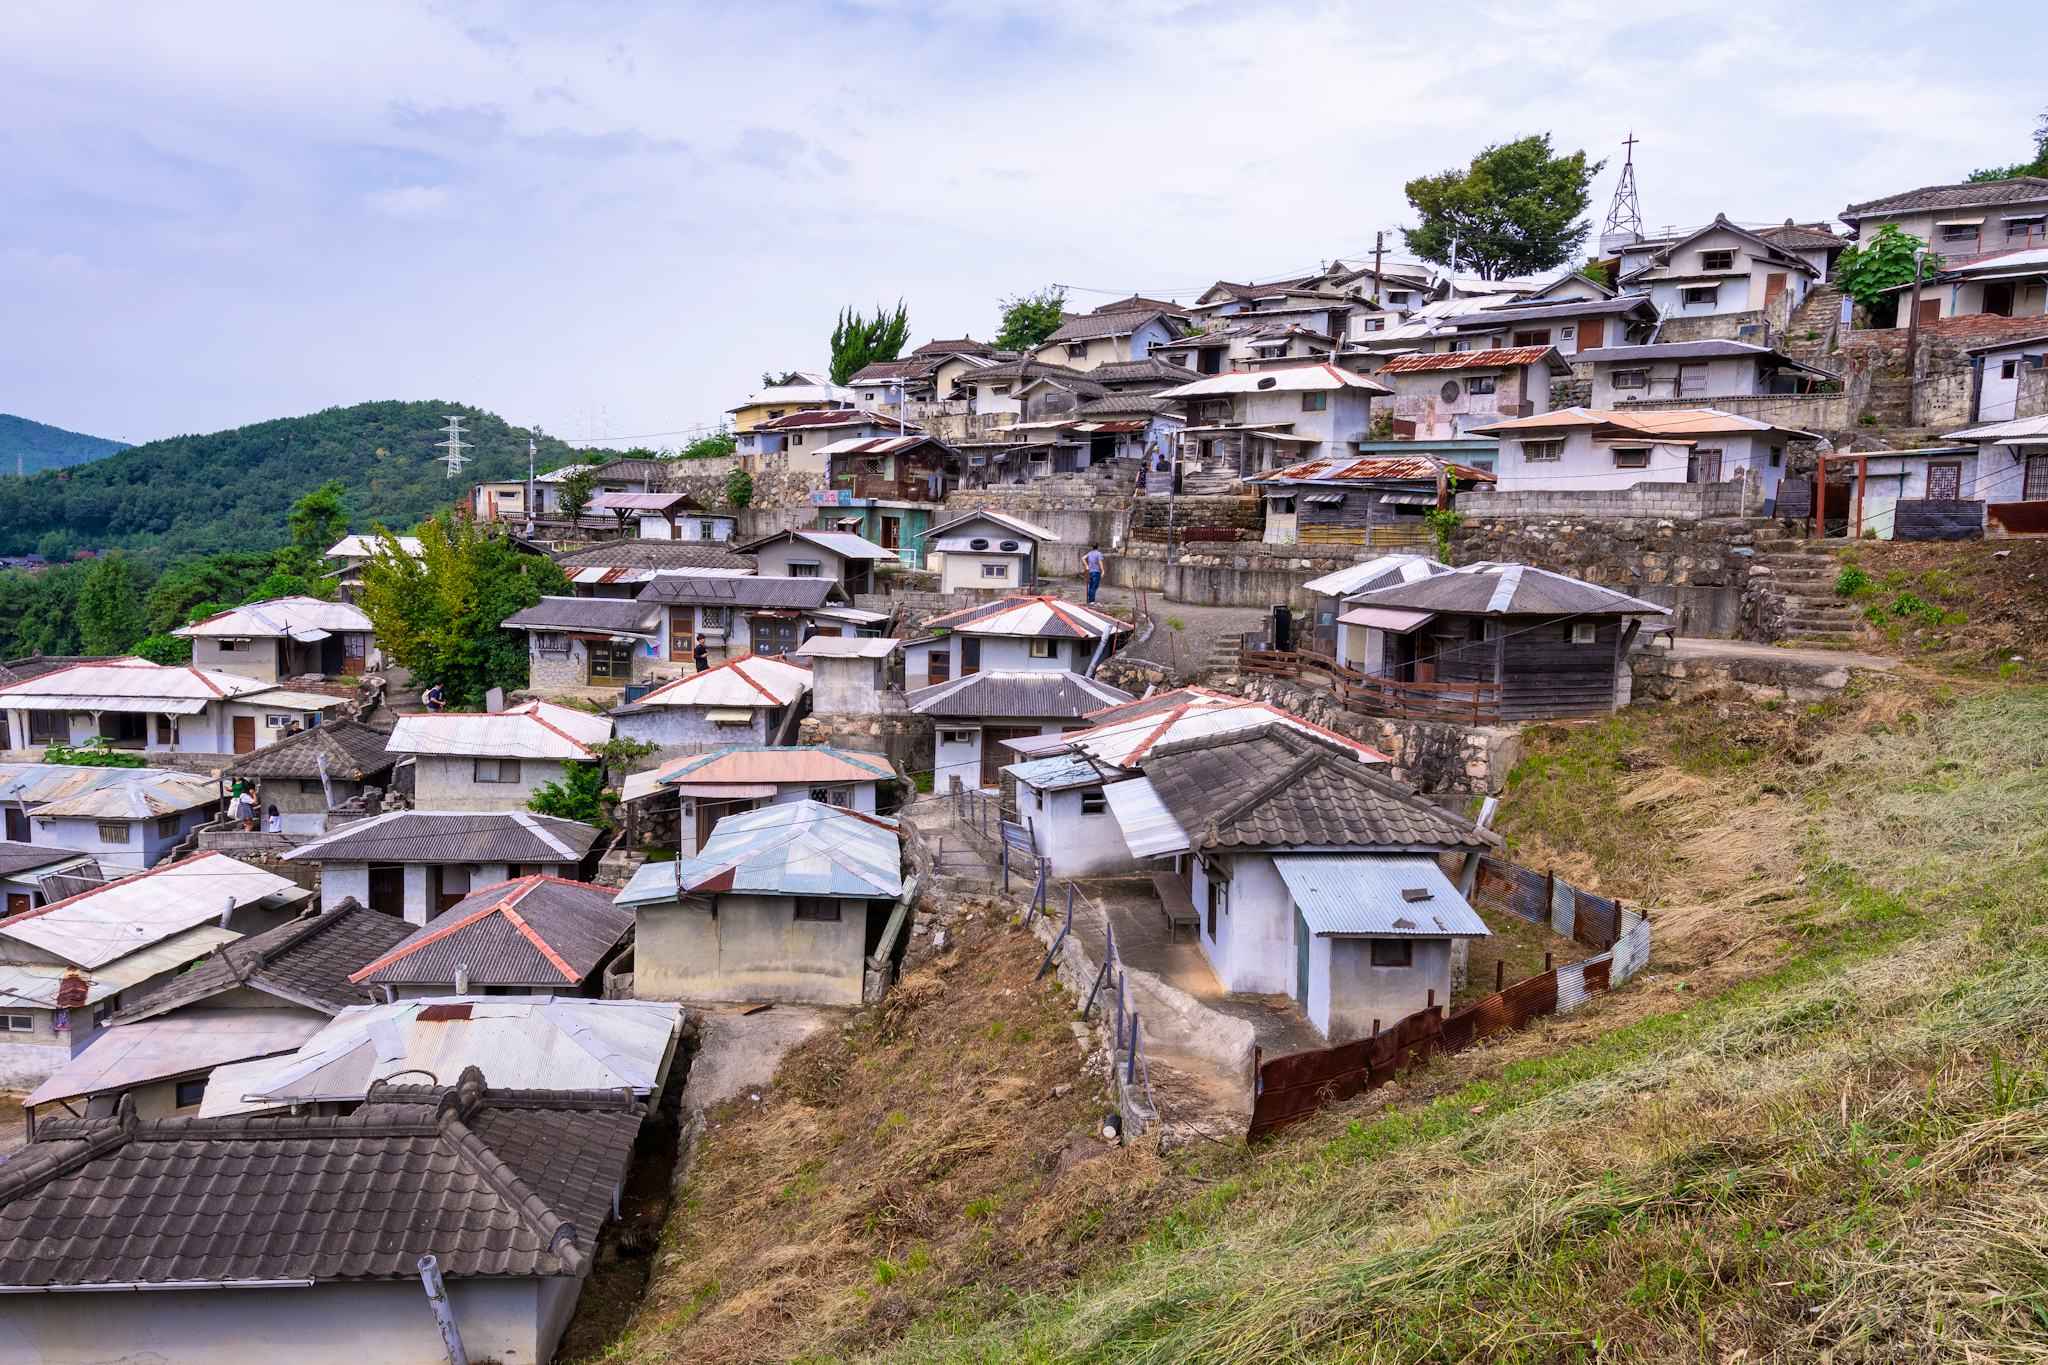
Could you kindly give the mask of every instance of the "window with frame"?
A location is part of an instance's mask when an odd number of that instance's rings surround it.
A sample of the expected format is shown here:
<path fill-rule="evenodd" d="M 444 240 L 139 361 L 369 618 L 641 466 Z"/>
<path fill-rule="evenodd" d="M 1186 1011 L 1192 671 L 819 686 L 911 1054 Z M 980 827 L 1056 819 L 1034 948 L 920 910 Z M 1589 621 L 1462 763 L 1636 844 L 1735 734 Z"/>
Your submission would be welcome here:
<path fill-rule="evenodd" d="M 1379 318 L 1368 318 L 1363 320 L 1362 331 L 1369 333 L 1385 330 L 1385 319 Z"/>
<path fill-rule="evenodd" d="M 1004 563 L 983 563 L 981 567 L 981 577 L 988 579 L 1007 579 L 1009 575 L 1009 566 Z"/>
<path fill-rule="evenodd" d="M 821 561 L 799 561 L 793 560 L 788 563 L 788 576 L 792 578 L 815 579 L 821 577 Z"/>
<path fill-rule="evenodd" d="M 707 606 L 699 606 L 699 614 L 700 630 L 727 630 L 730 624 L 730 608 L 723 606 Z"/>
<path fill-rule="evenodd" d="M 480 783 L 517 783 L 520 779 L 520 760 L 490 757 L 481 757 L 473 760 L 473 780 Z"/>
<path fill-rule="evenodd" d="M 1410 300 L 1410 291 L 1389 291 L 1386 296 L 1386 302 L 1393 306 L 1406 306 Z"/>
<path fill-rule="evenodd" d="M 1782 467 L 1784 452 L 1782 447 L 1771 447 L 1769 455 L 1769 467 L 1774 468 Z"/>
<path fill-rule="evenodd" d="M 1650 451 L 1648 447 L 1618 447 L 1613 450 L 1613 467 L 1620 469 L 1636 469 L 1647 468 L 1650 460 Z"/>
<path fill-rule="evenodd" d="M 178 1109 L 198 1107 L 203 1101 L 207 1081 L 203 1077 L 178 1081 L 175 1086 L 174 1104 Z"/>
<path fill-rule="evenodd" d="M 1069 358 L 1084 358 L 1088 351 L 1088 345 L 1085 341 L 1066 344 L 1066 353 Z"/>
<path fill-rule="evenodd" d="M 246 652 L 251 648 L 251 643 L 248 639 L 226 638 L 220 638 L 215 641 L 218 652 Z"/>
<path fill-rule="evenodd" d="M 63 744 L 69 739 L 69 717 L 66 713 L 46 711 L 28 711 L 27 716 L 27 738 L 31 745 Z"/>
<path fill-rule="evenodd" d="M 2017 216 L 2006 219 L 2006 237 L 2008 245 L 2017 242 L 2040 241 L 2048 232 L 2048 215 L 2035 214 Z"/>
<path fill-rule="evenodd" d="M 124 822 L 99 822 L 97 826 L 97 839 L 100 844 L 123 846 L 130 844 L 130 826 Z"/>
<path fill-rule="evenodd" d="M 156 833 L 159 838 L 172 838 L 178 835 L 182 827 L 182 816 L 172 815 L 159 818 L 156 822 Z"/>
<path fill-rule="evenodd" d="M 744 717 L 736 715 L 722 715 L 713 721 L 714 728 L 743 730 L 751 728 L 754 722 L 751 710 Z"/>
<path fill-rule="evenodd" d="M 1639 389 L 1646 388 L 1648 384 L 1648 370 L 1644 368 L 1616 369 L 1612 374 L 1611 385 L 1617 389 Z"/>
<path fill-rule="evenodd" d="M 850 808 L 852 804 L 852 788 L 847 786 L 822 786 L 810 788 L 808 792 L 808 799 L 821 804 L 845 808 Z"/>
<path fill-rule="evenodd" d="M 1947 243 L 1976 243 L 1980 234 L 1979 226 L 1974 224 L 1948 224 L 1942 226 L 1942 242 Z"/>
<path fill-rule="evenodd" d="M 1375 967 L 1394 968 L 1407 968 L 1413 966 L 1413 943 L 1408 939 L 1374 939 L 1371 943 L 1371 965 Z"/>
<path fill-rule="evenodd" d="M 942 729 L 937 732 L 937 741 L 942 745 L 971 745 L 977 741 L 979 730 L 971 729 Z"/>
<path fill-rule="evenodd" d="M 1029 641 L 1029 657 L 1036 659 L 1053 659 L 1057 657 L 1057 641 L 1046 638 L 1034 638 Z"/>
<path fill-rule="evenodd" d="M 1472 341 L 1468 339 L 1460 339 L 1451 341 L 1450 350 L 1454 353 L 1462 353 L 1471 351 L 1473 347 Z"/>
<path fill-rule="evenodd" d="M 817 922 L 836 923 L 842 920 L 841 906 L 839 900 L 813 897 L 799 897 L 795 899 L 794 920 L 801 922 Z"/>
<path fill-rule="evenodd" d="M 1999 375 L 2002 380 L 2011 380 L 2017 378 L 2019 366 L 2018 358 L 2006 358 L 2001 362 Z"/>
<path fill-rule="evenodd" d="M 1561 439 L 1522 441 L 1521 448 L 1524 461 L 1530 463 L 1560 462 L 1565 442 Z"/>
<path fill-rule="evenodd" d="M 1552 331 L 1546 328 L 1514 331 L 1511 344 L 1516 347 L 1546 346 L 1552 343 Z"/>
<path fill-rule="evenodd" d="M 1682 303 L 1689 305 L 1712 305 L 1718 302 L 1719 285 L 1714 285 L 1685 287 L 1682 292 Z"/>
<path fill-rule="evenodd" d="M 1677 391 L 1679 397 L 1687 397 L 1703 395 L 1708 392 L 1710 367 L 1704 362 L 1688 362 L 1678 366 Z"/>
<path fill-rule="evenodd" d="M 1328 402 L 1328 393 L 1323 391 L 1301 393 L 1301 410 L 1307 412 L 1327 410 Z"/>
<path fill-rule="evenodd" d="M 1701 270 L 1706 271 L 1725 271 L 1734 269 L 1736 252 L 1731 249 L 1715 249 L 1701 251 Z"/>
<path fill-rule="evenodd" d="M 1466 383 L 1466 390 L 1469 395 L 1490 395 L 1497 392 L 1497 376 L 1487 375 L 1469 377 Z"/>
<path fill-rule="evenodd" d="M 544 632 L 535 632 L 535 646 L 537 651 L 544 656 L 567 656 L 570 651 L 570 638 L 565 632 Z"/>
<path fill-rule="evenodd" d="M 298 779 L 298 791 L 304 795 L 320 795 L 324 797 L 325 789 L 319 778 Z"/>
<path fill-rule="evenodd" d="M 1574 622 L 1569 625 L 1567 633 L 1570 643 L 1577 645 L 1591 645 L 1597 642 L 1597 624 L 1592 622 Z"/>
<path fill-rule="evenodd" d="M 1080 793 L 1080 814 L 1085 815 L 1100 815 L 1105 813 L 1107 809 L 1106 796 L 1100 788 L 1090 788 Z"/>
<path fill-rule="evenodd" d="M 4 1019 L 5 1031 L 12 1033 L 34 1032 L 35 1023 L 33 1015 L 22 1013 L 8 1013 L 0 1018 Z"/>

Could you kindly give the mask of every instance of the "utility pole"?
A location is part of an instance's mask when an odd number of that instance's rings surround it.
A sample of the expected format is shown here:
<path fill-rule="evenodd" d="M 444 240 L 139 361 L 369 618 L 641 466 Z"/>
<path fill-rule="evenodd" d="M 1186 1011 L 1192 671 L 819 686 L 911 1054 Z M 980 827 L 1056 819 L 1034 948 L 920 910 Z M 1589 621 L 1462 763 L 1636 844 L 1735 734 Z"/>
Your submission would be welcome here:
<path fill-rule="evenodd" d="M 443 458 L 446 466 L 446 477 L 452 479 L 469 460 L 462 452 L 474 446 L 462 440 L 463 433 L 461 425 L 464 419 L 461 415 L 445 415 L 444 440 L 436 444 L 446 452 Z"/>
<path fill-rule="evenodd" d="M 1458 291 L 1456 275 L 1458 264 L 1458 256 L 1459 240 L 1458 236 L 1454 231 L 1451 246 L 1449 269 L 1449 283 L 1447 299 L 1455 299 L 1458 295 Z"/>
<path fill-rule="evenodd" d="M 1906 367 L 1908 387 L 1907 402 L 1907 423 L 1910 427 L 1915 421 L 1918 378 L 1917 339 L 1922 273 L 1927 247 L 1923 245 L 1914 251 L 1915 271 L 1911 292 L 1906 349 Z"/>
<path fill-rule="evenodd" d="M 1382 262 L 1384 247 L 1384 230 L 1376 231 L 1373 258 L 1373 291 L 1375 300 L 1381 311 L 1385 311 L 1384 295 L 1382 275 Z"/>
<path fill-rule="evenodd" d="M 537 438 L 542 431 L 537 425 L 530 429 L 529 438 L 529 468 L 525 496 L 525 534 L 530 538 L 535 534 L 536 524 L 536 476 L 535 469 L 537 454 Z"/>

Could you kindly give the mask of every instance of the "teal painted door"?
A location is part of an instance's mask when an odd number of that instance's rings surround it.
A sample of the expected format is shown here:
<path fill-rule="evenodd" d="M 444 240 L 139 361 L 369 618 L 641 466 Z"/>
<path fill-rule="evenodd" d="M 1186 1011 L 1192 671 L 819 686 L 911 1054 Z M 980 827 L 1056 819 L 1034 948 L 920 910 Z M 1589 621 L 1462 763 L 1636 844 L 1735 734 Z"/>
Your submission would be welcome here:
<path fill-rule="evenodd" d="M 1297 953 L 1297 976 L 1295 997 L 1298 1004 L 1305 1012 L 1308 1008 L 1310 968 L 1309 936 L 1302 913 L 1296 907 L 1294 919 L 1294 931 Z"/>

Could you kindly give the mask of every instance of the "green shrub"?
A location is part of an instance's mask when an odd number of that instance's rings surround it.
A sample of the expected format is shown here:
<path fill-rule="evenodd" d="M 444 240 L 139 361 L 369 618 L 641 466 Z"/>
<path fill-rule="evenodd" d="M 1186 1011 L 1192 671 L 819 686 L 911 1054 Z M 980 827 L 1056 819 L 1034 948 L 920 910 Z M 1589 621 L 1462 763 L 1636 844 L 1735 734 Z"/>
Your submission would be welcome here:
<path fill-rule="evenodd" d="M 1862 569 L 1850 567 L 1840 570 L 1834 585 L 1834 592 L 1838 597 L 1849 598 L 1868 595 L 1873 585 L 1869 575 Z"/>

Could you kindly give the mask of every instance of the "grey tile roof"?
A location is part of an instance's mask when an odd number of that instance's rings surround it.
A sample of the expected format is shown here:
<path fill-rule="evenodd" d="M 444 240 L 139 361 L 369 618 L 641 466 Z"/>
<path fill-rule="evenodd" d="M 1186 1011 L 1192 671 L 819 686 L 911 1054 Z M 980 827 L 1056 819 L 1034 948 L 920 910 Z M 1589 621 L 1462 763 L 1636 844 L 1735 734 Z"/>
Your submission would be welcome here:
<path fill-rule="evenodd" d="M 316 780 L 320 776 L 318 758 L 326 756 L 329 776 L 340 780 L 364 781 L 391 770 L 397 758 L 386 751 L 387 734 L 353 718 L 327 722 L 244 755 L 225 766 L 229 774 L 257 778 Z"/>
<path fill-rule="evenodd" d="M 2033 202 L 2048 199 L 2048 178 L 2023 176 L 2005 180 L 1930 186 L 1850 205 L 1839 216 L 1852 222 L 1854 216 Z"/>
<path fill-rule="evenodd" d="M 1457 572 L 1391 586 L 1347 599 L 1352 606 L 1390 607 L 1464 615 L 1626 615 L 1640 613 L 1664 614 L 1666 609 L 1604 587 L 1529 566 L 1516 564 L 1480 563 L 1460 567 Z"/>
<path fill-rule="evenodd" d="M 1835 249 L 1846 247 L 1850 243 L 1822 224 L 1798 224 L 1789 221 L 1780 226 L 1758 229 L 1758 234 L 1789 250 L 1804 250 L 1824 248 Z"/>
<path fill-rule="evenodd" d="M 1111 362 L 1099 366 L 1088 372 L 1088 377 L 1112 390 L 1148 392 L 1156 388 L 1170 387 L 1188 382 L 1194 374 L 1188 367 L 1149 357 L 1142 360 Z"/>
<path fill-rule="evenodd" d="M 1772 357 L 1790 360 L 1771 348 L 1728 339 L 1708 338 L 1698 340 L 1652 343 L 1635 346 L 1600 347 L 1578 352 L 1573 359 L 1586 363 L 1683 358 Z"/>
<path fill-rule="evenodd" d="M 989 344 L 977 341 L 969 337 L 951 339 L 934 339 L 919 346 L 911 352 L 911 356 L 935 356 L 941 358 L 952 355 L 969 355 L 982 356 L 994 354 L 993 348 Z"/>
<path fill-rule="evenodd" d="M 976 370 L 964 377 L 962 382 L 983 383 L 1021 380 L 1031 378 L 1051 377 L 1066 381 L 1086 379 L 1087 375 L 1082 372 L 1054 362 L 1021 357 Z"/>
<path fill-rule="evenodd" d="M 1068 317 L 1061 326 L 1046 338 L 1046 344 L 1074 342 L 1130 334 L 1151 320 L 1163 320 L 1171 330 L 1172 323 L 1165 310 L 1143 308 L 1126 312 L 1108 313 L 1092 313 Z"/>
<path fill-rule="evenodd" d="M 1010 717 L 1072 720 L 1133 699 L 1128 693 L 1063 669 L 982 672 L 907 692 L 904 699 L 911 713 L 940 717 Z"/>
<path fill-rule="evenodd" d="M 287 852 L 285 860 L 311 862 L 453 863 L 466 862 L 561 864 L 580 861 L 597 837 L 597 829 L 581 822 L 526 812 L 437 812 L 399 811 L 358 822 Z"/>
<path fill-rule="evenodd" d="M 691 542 L 628 539 L 608 542 L 559 552 L 553 558 L 566 570 L 589 568 L 665 569 L 724 569 L 751 570 L 756 566 L 753 560 L 716 545 Z"/>
<path fill-rule="evenodd" d="M 350 982 L 349 976 L 412 934 L 414 927 L 403 919 L 367 908 L 351 897 L 329 911 L 308 914 L 273 929 L 226 944 L 146 996 L 120 1009 L 116 1022 L 133 1022 L 201 1003 L 231 990 L 247 987 L 332 1015 L 347 1007 L 373 1002 L 369 989 Z"/>
<path fill-rule="evenodd" d="M 1179 316 L 1185 315 L 1186 310 L 1176 302 L 1151 298 L 1134 294 L 1099 306 L 1089 311 L 1100 314 L 1123 313 L 1142 311 L 1161 312 Z"/>
<path fill-rule="evenodd" d="M 529 876 L 474 891 L 354 974 L 362 984 L 452 984 L 460 967 L 466 967 L 471 990 L 489 986 L 545 986 L 569 992 L 586 981 L 634 926 L 633 911 L 616 906 L 612 890 L 551 877 Z"/>
<path fill-rule="evenodd" d="M 639 595 L 638 604 L 685 603 L 772 609 L 802 609 L 819 607 L 844 597 L 835 580 L 827 578 L 805 579 L 755 576 L 736 578 L 663 577 L 649 582 Z"/>
<path fill-rule="evenodd" d="M 624 1094 L 568 1091 L 491 1092 L 473 1067 L 452 1088 L 375 1086 L 362 1106 L 346 1117 L 135 1118 L 131 1107 L 111 1119 L 54 1120 L 0 1169 L 0 1286 L 80 1286 L 295 1279 L 334 1280 L 416 1279 L 420 1254 L 431 1250 L 448 1277 L 582 1276 L 590 1267 L 645 1110 Z"/>
<path fill-rule="evenodd" d="M 1076 417 L 1083 419 L 1135 416 L 1150 416 L 1176 411 L 1179 405 L 1173 401 L 1135 393 L 1113 393 L 1105 397 L 1084 402 L 1076 409 Z M 1188 376 L 1184 375 L 1179 382 L 1187 382 Z"/>
<path fill-rule="evenodd" d="M 608 480 L 661 482 L 670 472 L 679 468 L 678 461 L 635 457 L 622 457 L 594 466 L 591 470 L 593 477 L 600 482 Z"/>
<path fill-rule="evenodd" d="M 0 841 L 0 876 L 9 876 L 17 873 L 47 866 L 73 858 L 85 856 L 82 852 L 52 846 L 14 841 Z"/>
<path fill-rule="evenodd" d="M 1632 294 L 1592 300 L 1538 301 L 1527 304 L 1503 305 L 1448 317 L 1440 320 L 1442 330 L 1462 332 L 1509 328 L 1525 322 L 1538 322 L 1587 316 L 1611 316 L 1635 314 L 1647 321 L 1656 317 L 1655 306 L 1646 295 Z"/>
<path fill-rule="evenodd" d="M 615 599 L 544 596 L 539 603 L 511 614 L 501 623 L 504 628 L 546 631 L 585 631 L 627 634 L 651 634 L 660 630 L 660 612 L 653 607 L 632 599 Z"/>
<path fill-rule="evenodd" d="M 1405 786 L 1375 773 L 1353 753 L 1289 726 L 1274 725 L 1158 747 L 1143 759 L 1144 774 L 1196 848 L 1335 848 L 1429 850 L 1485 847 L 1488 842 L 1471 823 L 1434 805 Z"/>
<path fill-rule="evenodd" d="M 871 362 L 848 378 L 847 387 L 856 387 L 866 384 L 874 384 L 901 379 L 919 379 L 929 376 L 945 357 L 938 355 L 925 355 L 886 361 Z"/>

